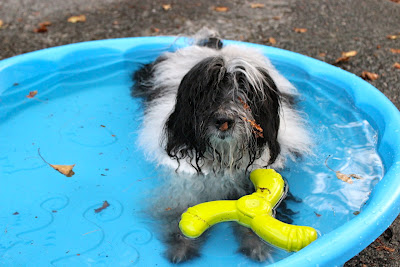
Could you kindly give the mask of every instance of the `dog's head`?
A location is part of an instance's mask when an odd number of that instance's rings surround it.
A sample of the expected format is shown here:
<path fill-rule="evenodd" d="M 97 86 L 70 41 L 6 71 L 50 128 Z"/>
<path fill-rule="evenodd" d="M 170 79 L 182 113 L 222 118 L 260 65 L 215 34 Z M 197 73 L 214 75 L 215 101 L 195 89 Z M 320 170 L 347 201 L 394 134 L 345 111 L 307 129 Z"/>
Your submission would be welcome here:
<path fill-rule="evenodd" d="M 222 57 L 217 56 L 204 59 L 193 67 L 184 77 L 179 86 L 174 110 L 167 120 L 165 127 L 165 148 L 169 156 L 179 160 L 186 158 L 198 172 L 201 172 L 201 167 L 206 160 L 212 160 L 214 169 L 218 167 L 227 168 L 243 168 L 243 163 L 248 168 L 255 160 L 259 158 L 265 149 L 269 149 L 269 164 L 273 163 L 280 152 L 280 147 L 277 139 L 280 120 L 279 114 L 280 104 L 280 95 L 276 86 L 266 69 L 251 65 L 243 59 L 238 58 L 227 61 Z"/>

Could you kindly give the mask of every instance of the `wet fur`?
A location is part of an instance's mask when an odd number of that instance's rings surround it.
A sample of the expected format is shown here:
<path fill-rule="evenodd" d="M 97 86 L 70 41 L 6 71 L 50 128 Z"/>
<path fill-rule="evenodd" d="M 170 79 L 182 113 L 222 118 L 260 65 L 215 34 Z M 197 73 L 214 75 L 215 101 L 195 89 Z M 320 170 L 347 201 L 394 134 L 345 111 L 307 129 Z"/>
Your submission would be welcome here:
<path fill-rule="evenodd" d="M 252 193 L 254 189 L 248 178 L 249 171 L 258 168 L 266 168 L 283 169 L 286 160 L 310 152 L 310 139 L 305 127 L 304 121 L 295 108 L 294 102 L 298 95 L 297 90 L 275 69 L 267 58 L 255 49 L 231 45 L 225 46 L 215 34 L 208 32 L 195 39 L 194 44 L 174 52 L 163 53 L 156 61 L 143 66 L 134 75 L 133 96 L 144 98 L 145 113 L 139 135 L 138 141 L 149 159 L 158 165 L 166 177 L 165 182 L 160 189 L 162 193 L 152 205 L 153 216 L 163 223 L 163 232 L 162 237 L 167 247 L 166 256 L 172 262 L 176 263 L 189 260 L 200 255 L 200 248 L 204 241 L 204 236 L 198 239 L 188 239 L 181 234 L 178 227 L 180 216 L 188 207 L 202 202 L 225 199 L 237 199 L 244 195 Z M 234 229 L 240 245 L 240 252 L 257 261 L 265 261 L 268 257 L 268 246 L 245 227 L 236 225 Z M 222 132 L 215 125 L 220 118 L 233 120 L 232 128 Z M 248 121 L 255 121 L 263 130 L 261 137 Z"/>

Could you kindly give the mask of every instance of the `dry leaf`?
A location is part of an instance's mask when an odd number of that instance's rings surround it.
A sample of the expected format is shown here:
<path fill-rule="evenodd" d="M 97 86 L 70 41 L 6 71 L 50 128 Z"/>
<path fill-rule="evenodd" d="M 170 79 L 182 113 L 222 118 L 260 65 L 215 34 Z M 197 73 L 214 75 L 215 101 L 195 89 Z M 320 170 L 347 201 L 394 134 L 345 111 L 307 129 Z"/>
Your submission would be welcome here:
<path fill-rule="evenodd" d="M 255 8 L 264 8 L 265 6 L 265 4 L 259 3 L 253 3 L 249 5 L 251 6 L 250 7 L 254 9 Z"/>
<path fill-rule="evenodd" d="M 279 16 L 274 16 L 273 19 L 276 20 L 280 20 L 282 18 Z"/>
<path fill-rule="evenodd" d="M 326 55 L 326 53 L 322 52 L 320 53 L 319 54 L 320 57 L 325 57 Z"/>
<path fill-rule="evenodd" d="M 75 164 L 71 165 L 54 165 L 49 163 L 44 159 L 40 153 L 40 148 L 38 148 L 38 153 L 42 160 L 47 164 L 62 174 L 68 177 L 72 177 L 75 174 L 73 170 L 72 169 L 74 168 Z"/>
<path fill-rule="evenodd" d="M 151 30 L 153 33 L 159 33 L 160 31 L 160 29 L 155 27 L 152 27 Z"/>
<path fill-rule="evenodd" d="M 222 6 L 218 6 L 213 8 L 215 10 L 213 11 L 220 12 L 226 12 L 230 9 L 228 7 Z"/>
<path fill-rule="evenodd" d="M 387 39 L 394 40 L 398 38 L 400 36 L 396 35 L 387 35 Z"/>
<path fill-rule="evenodd" d="M 110 204 L 106 201 L 104 201 L 102 207 L 98 208 L 94 210 L 96 214 L 97 213 L 98 213 L 110 206 Z"/>
<path fill-rule="evenodd" d="M 38 24 L 39 26 L 39 27 L 34 29 L 34 32 L 39 33 L 43 33 L 48 31 L 47 27 L 51 25 L 51 22 L 47 21 L 43 22 L 42 22 Z"/>
<path fill-rule="evenodd" d="M 86 16 L 84 15 L 79 15 L 77 16 L 73 16 L 69 17 L 67 21 L 71 23 L 84 22 L 86 21 Z"/>
<path fill-rule="evenodd" d="M 317 213 L 317 212 L 314 211 L 314 212 L 317 217 L 321 217 L 322 215 Z"/>
<path fill-rule="evenodd" d="M 239 97 L 238 98 L 238 99 L 241 103 L 243 106 L 245 110 L 250 110 L 250 108 L 248 104 L 243 100 Z"/>
<path fill-rule="evenodd" d="M 253 128 L 253 132 L 256 136 L 256 138 L 262 137 L 261 138 L 265 137 L 263 135 L 263 130 L 261 126 L 254 121 L 256 120 L 250 120 L 244 117 L 242 117 L 243 119 L 244 120 L 250 123 Z"/>
<path fill-rule="evenodd" d="M 353 50 L 352 51 L 344 52 L 342 52 L 342 57 L 355 57 L 353 56 L 357 55 L 357 51 Z"/>
<path fill-rule="evenodd" d="M 38 92 L 37 90 L 33 91 L 30 91 L 28 95 L 26 97 L 28 98 L 32 98 L 36 96 Z"/>
<path fill-rule="evenodd" d="M 357 51 L 353 50 L 352 51 L 344 52 L 342 52 L 342 56 L 337 59 L 336 58 L 335 64 L 338 63 L 343 62 L 347 62 L 350 58 L 355 56 L 356 54 L 357 56 Z"/>
<path fill-rule="evenodd" d="M 399 54 L 400 53 L 400 49 L 394 49 L 392 48 L 390 49 L 392 53 Z"/>
<path fill-rule="evenodd" d="M 379 75 L 375 73 L 372 73 L 367 71 L 363 71 L 361 75 L 362 78 L 373 81 L 379 78 Z"/>
<path fill-rule="evenodd" d="M 162 7 L 165 11 L 167 11 L 171 9 L 171 4 L 163 4 Z"/>
<path fill-rule="evenodd" d="M 352 213 L 357 216 L 358 215 L 360 214 L 360 211 L 356 211 Z"/>
<path fill-rule="evenodd" d="M 294 28 L 294 31 L 297 33 L 303 33 L 307 32 L 307 29 L 305 28 Z"/>
<path fill-rule="evenodd" d="M 400 3 L 400 0 L 389 0 L 395 3 Z"/>
<path fill-rule="evenodd" d="M 75 174 L 73 170 L 72 169 L 74 168 L 75 164 L 71 165 L 55 165 L 49 164 L 51 167 L 68 177 L 71 177 Z"/>
<path fill-rule="evenodd" d="M 394 68 L 399 69 L 400 69 L 400 63 L 396 62 L 395 62 L 393 66 Z"/>
<path fill-rule="evenodd" d="M 0 19 L 0 29 L 2 27 L 4 23 L 3 24 L 3 20 Z"/>
<path fill-rule="evenodd" d="M 272 44 L 273 45 L 277 43 L 276 39 L 272 37 L 271 36 L 268 40 L 268 42 Z"/>
<path fill-rule="evenodd" d="M 330 155 L 326 158 L 325 163 L 326 167 L 332 171 L 335 172 L 337 178 L 341 180 L 350 184 L 354 183 L 353 182 L 352 178 L 360 179 L 364 179 L 362 177 L 356 174 L 352 174 L 348 175 L 344 174 L 339 171 L 336 171 L 329 167 L 327 163 L 327 162 L 331 155 Z"/>
<path fill-rule="evenodd" d="M 13 215 L 19 215 L 19 212 L 14 212 Z"/>
<path fill-rule="evenodd" d="M 338 171 L 336 171 L 336 174 L 337 178 L 341 180 L 350 184 L 354 183 L 353 182 L 351 178 L 345 174 L 342 173 Z"/>

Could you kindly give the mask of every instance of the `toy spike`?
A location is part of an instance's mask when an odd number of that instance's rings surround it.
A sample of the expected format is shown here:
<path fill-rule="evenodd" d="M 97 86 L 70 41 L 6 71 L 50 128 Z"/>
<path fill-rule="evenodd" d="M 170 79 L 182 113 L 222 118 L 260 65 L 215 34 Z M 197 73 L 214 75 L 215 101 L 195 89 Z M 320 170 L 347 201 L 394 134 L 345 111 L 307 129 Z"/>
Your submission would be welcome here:
<path fill-rule="evenodd" d="M 252 229 L 256 234 L 269 243 L 277 247 L 290 251 L 298 251 L 317 239 L 317 233 L 315 229 L 307 226 L 299 226 L 287 224 L 275 219 L 272 215 L 273 208 L 283 196 L 284 188 L 284 182 L 280 174 L 271 169 L 257 169 L 250 174 L 250 178 L 254 185 L 256 190 L 253 194 L 244 196 L 238 200 L 225 200 L 202 203 L 188 209 L 182 216 L 179 226 L 183 234 L 188 237 L 193 238 L 199 237 L 203 232 L 216 223 L 227 221 L 236 221 L 242 225 Z"/>

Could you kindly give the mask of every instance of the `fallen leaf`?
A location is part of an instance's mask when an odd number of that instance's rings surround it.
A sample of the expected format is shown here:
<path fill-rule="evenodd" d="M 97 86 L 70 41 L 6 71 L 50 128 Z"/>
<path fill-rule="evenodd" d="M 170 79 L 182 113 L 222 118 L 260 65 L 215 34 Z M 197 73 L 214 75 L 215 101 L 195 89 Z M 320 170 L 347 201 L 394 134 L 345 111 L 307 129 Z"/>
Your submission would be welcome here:
<path fill-rule="evenodd" d="M 330 155 L 326 158 L 325 162 L 325 166 L 332 171 L 335 172 L 337 178 L 341 180 L 350 184 L 354 183 L 353 182 L 352 178 L 359 179 L 363 179 L 362 177 L 356 174 L 349 174 L 351 175 L 344 174 L 339 171 L 336 171 L 329 167 L 327 163 L 327 162 L 331 155 Z"/>
<path fill-rule="evenodd" d="M 376 241 L 382 245 L 375 247 L 376 250 L 384 250 L 390 252 L 394 252 L 395 250 L 395 249 L 388 247 L 379 239 L 381 238 L 377 238 Z"/>
<path fill-rule="evenodd" d="M 71 165 L 55 165 L 49 164 L 51 167 L 68 177 L 71 177 L 75 174 L 73 170 L 72 169 L 74 168 L 75 164 Z"/>
<path fill-rule="evenodd" d="M 69 17 L 67 21 L 71 23 L 84 22 L 86 21 L 86 16 L 84 15 L 79 15 L 77 16 L 73 16 Z"/>
<path fill-rule="evenodd" d="M 377 47 L 375 48 L 380 49 L 381 47 L 381 45 L 377 45 Z"/>
<path fill-rule="evenodd" d="M 400 63 L 396 62 L 395 62 L 393 66 L 394 68 L 399 69 L 400 69 Z"/>
<path fill-rule="evenodd" d="M 26 97 L 28 98 L 32 98 L 36 96 L 38 92 L 37 90 L 33 91 L 30 91 L 28 95 Z"/>
<path fill-rule="evenodd" d="M 361 75 L 362 78 L 373 81 L 379 78 L 379 75 L 375 73 L 372 73 L 367 71 L 363 71 Z"/>
<path fill-rule="evenodd" d="M 250 110 L 250 108 L 248 104 L 243 100 L 241 99 L 243 98 L 238 97 L 238 99 L 241 103 L 243 106 L 245 110 Z"/>
<path fill-rule="evenodd" d="M 276 20 L 280 20 L 282 18 L 279 16 L 274 16 L 273 19 Z"/>
<path fill-rule="evenodd" d="M 294 28 L 294 31 L 297 33 L 303 33 L 307 32 L 307 29 L 305 28 Z"/>
<path fill-rule="evenodd" d="M 98 213 L 110 206 L 110 204 L 106 201 L 104 201 L 102 207 L 98 208 L 94 210 L 96 214 L 97 213 Z"/>
<path fill-rule="evenodd" d="M 342 56 L 345 57 L 355 57 L 353 56 L 357 55 L 357 51 L 355 50 L 351 50 L 353 51 L 343 52 L 342 51 Z"/>
<path fill-rule="evenodd" d="M 163 4 L 162 7 L 165 11 L 167 11 L 171 9 L 171 4 Z"/>
<path fill-rule="evenodd" d="M 271 36 L 268 40 L 269 43 L 273 45 L 277 43 L 276 39 L 272 37 Z"/>
<path fill-rule="evenodd" d="M 226 12 L 230 9 L 228 7 L 222 6 L 217 6 L 213 8 L 215 10 L 213 11 L 220 12 Z"/>
<path fill-rule="evenodd" d="M 353 50 L 352 51 L 344 52 L 342 52 L 342 56 L 337 59 L 336 58 L 335 65 L 336 63 L 345 62 L 349 61 L 350 58 L 355 56 L 356 54 L 357 56 L 357 51 Z"/>
<path fill-rule="evenodd" d="M 326 55 L 326 53 L 322 52 L 320 53 L 319 54 L 320 57 L 325 57 Z"/>
<path fill-rule="evenodd" d="M 390 49 L 392 53 L 399 54 L 400 53 L 400 49 L 394 49 L 392 48 Z"/>
<path fill-rule="evenodd" d="M 164 210 L 169 211 L 172 209 L 169 207 Z"/>
<path fill-rule="evenodd" d="M 244 121 L 246 121 L 250 123 L 253 128 L 253 132 L 256 136 L 256 138 L 262 137 L 261 138 L 265 137 L 263 135 L 263 130 L 261 126 L 254 121 L 256 120 L 251 120 L 244 117 L 242 117 Z"/>
<path fill-rule="evenodd" d="M 400 0 L 389 0 L 395 3 L 400 3 Z"/>
<path fill-rule="evenodd" d="M 14 212 L 13 215 L 19 215 L 19 212 Z"/>
<path fill-rule="evenodd" d="M 250 7 L 254 9 L 257 8 L 264 8 L 265 6 L 265 4 L 259 3 L 253 3 L 249 5 L 251 6 Z"/>
<path fill-rule="evenodd" d="M 354 183 L 353 182 L 351 178 L 345 174 L 341 173 L 340 171 L 336 171 L 336 174 L 337 178 L 341 180 L 350 184 Z"/>
<path fill-rule="evenodd" d="M 48 28 L 47 27 L 51 25 L 51 22 L 49 21 L 44 21 L 46 22 L 42 22 L 38 24 L 39 26 L 39 27 L 34 29 L 34 32 L 39 33 L 44 33 L 48 31 Z"/>
<path fill-rule="evenodd" d="M 317 212 L 314 211 L 314 212 L 317 217 L 321 217 L 322 215 L 317 213 Z"/>
<path fill-rule="evenodd" d="M 0 29 L 2 27 L 4 23 L 3 20 L 0 19 Z"/>
<path fill-rule="evenodd" d="M 152 27 L 151 30 L 153 33 L 157 33 L 160 32 L 160 29 L 155 27 Z"/>
<path fill-rule="evenodd" d="M 352 213 L 357 216 L 358 215 L 360 214 L 360 211 L 356 211 Z"/>
<path fill-rule="evenodd" d="M 387 35 L 387 39 L 394 40 L 400 37 L 397 35 Z"/>
<path fill-rule="evenodd" d="M 75 173 L 72 169 L 74 168 L 75 164 L 71 165 L 54 165 L 49 163 L 44 159 L 40 153 L 40 148 L 38 148 L 38 153 L 42 160 L 51 167 L 59 172 L 64 175 L 68 177 L 72 177 Z"/>

